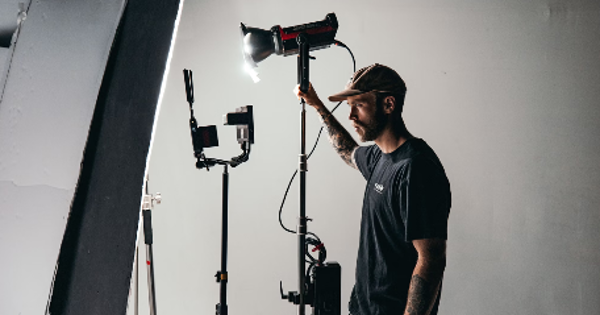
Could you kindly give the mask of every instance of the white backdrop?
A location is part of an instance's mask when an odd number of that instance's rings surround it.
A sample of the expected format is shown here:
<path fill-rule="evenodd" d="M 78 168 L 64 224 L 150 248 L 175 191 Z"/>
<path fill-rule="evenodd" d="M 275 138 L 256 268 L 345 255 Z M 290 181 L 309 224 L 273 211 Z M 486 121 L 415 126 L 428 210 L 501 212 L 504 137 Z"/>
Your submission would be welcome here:
<path fill-rule="evenodd" d="M 182 69 L 193 69 L 196 95 L 195 111 L 200 124 L 218 126 L 220 147 L 205 150 L 209 157 L 229 158 L 239 153 L 234 127 L 222 126 L 222 115 L 246 104 L 255 105 L 256 141 L 249 162 L 230 171 L 229 314 L 296 314 L 296 307 L 279 299 L 279 280 L 283 281 L 285 290 L 296 290 L 296 237 L 281 230 L 276 215 L 287 183 L 296 167 L 299 148 L 299 105 L 291 91 L 296 83 L 296 57 L 272 56 L 258 65 L 262 81 L 255 85 L 243 71 L 239 23 L 267 29 L 274 25 L 288 26 L 320 20 L 335 11 L 340 25 L 337 37 L 354 51 L 358 68 L 377 62 L 394 67 L 406 81 L 408 89 L 404 116 L 410 132 L 425 139 L 437 152 L 445 166 L 452 185 L 453 203 L 449 226 L 448 261 L 440 314 L 594 314 L 600 306 L 600 253 L 598 246 L 600 215 L 599 117 L 600 81 L 600 4 L 594 1 L 507 1 L 431 0 L 427 1 L 387 0 L 363 1 L 185 1 L 150 163 L 150 191 L 161 191 L 165 201 L 154 209 L 154 242 L 158 312 L 178 314 L 210 314 L 218 302 L 219 288 L 213 276 L 220 267 L 221 169 L 195 170 Z M 324 138 L 309 162 L 307 215 L 315 220 L 308 225 L 326 243 L 329 258 L 342 264 L 342 306 L 344 315 L 353 280 L 364 180 L 338 158 Z M 311 61 L 311 80 L 322 98 L 341 90 L 353 71 L 349 54 L 340 47 L 313 52 L 317 60 Z M 295 228 L 298 195 L 295 181 L 282 216 L 287 227 Z M 315 111 L 308 110 L 308 141 L 310 149 L 320 125 Z M 348 109 L 345 104 L 334 114 L 347 126 Z M 140 307 L 147 307 L 142 289 Z"/>

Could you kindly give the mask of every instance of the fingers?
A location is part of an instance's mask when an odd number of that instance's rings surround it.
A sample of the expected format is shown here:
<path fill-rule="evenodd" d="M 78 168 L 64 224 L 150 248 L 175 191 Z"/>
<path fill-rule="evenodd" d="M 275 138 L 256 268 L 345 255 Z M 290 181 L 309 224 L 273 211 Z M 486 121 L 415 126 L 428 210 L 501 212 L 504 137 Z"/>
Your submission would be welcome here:
<path fill-rule="evenodd" d="M 294 88 L 293 92 L 297 97 L 299 100 L 304 98 L 306 97 L 305 93 L 304 93 L 300 90 L 300 86 L 298 85 Z"/>
<path fill-rule="evenodd" d="M 305 102 L 309 105 L 314 107 L 315 106 L 322 105 L 322 103 L 316 93 L 311 83 L 309 83 L 308 91 L 304 92 L 303 93 L 300 89 L 300 85 L 296 85 L 293 91 L 296 96 L 300 99 L 304 99 Z"/>
<path fill-rule="evenodd" d="M 311 82 L 309 82 L 309 85 L 307 90 L 307 94 L 314 94 L 316 97 L 316 92 L 313 87 Z"/>
<path fill-rule="evenodd" d="M 309 86 L 306 92 L 302 92 L 300 89 L 300 85 L 296 85 L 293 90 L 294 94 L 303 96 L 315 94 L 316 96 L 316 93 L 311 83 L 309 83 Z"/>

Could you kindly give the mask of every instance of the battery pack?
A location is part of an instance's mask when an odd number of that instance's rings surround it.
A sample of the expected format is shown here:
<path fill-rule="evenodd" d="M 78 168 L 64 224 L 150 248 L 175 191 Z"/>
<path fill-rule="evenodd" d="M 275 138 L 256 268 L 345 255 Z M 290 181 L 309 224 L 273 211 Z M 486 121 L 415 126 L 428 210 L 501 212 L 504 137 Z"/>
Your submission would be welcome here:
<path fill-rule="evenodd" d="M 341 315 L 341 266 L 336 262 L 329 262 L 320 266 L 316 266 L 314 272 L 314 292 L 313 315 Z"/>

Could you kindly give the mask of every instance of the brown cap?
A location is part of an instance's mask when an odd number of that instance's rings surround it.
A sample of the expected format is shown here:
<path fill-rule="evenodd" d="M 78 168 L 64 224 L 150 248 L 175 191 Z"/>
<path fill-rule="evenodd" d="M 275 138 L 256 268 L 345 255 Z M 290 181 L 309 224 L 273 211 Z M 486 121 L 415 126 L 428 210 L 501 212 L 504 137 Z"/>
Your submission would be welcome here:
<path fill-rule="evenodd" d="M 346 86 L 346 89 L 336 94 L 329 96 L 329 100 L 333 102 L 346 100 L 350 96 L 357 95 L 373 91 L 376 92 L 384 92 L 391 93 L 400 92 L 405 93 L 406 89 L 405 83 L 396 71 L 384 65 L 376 63 L 375 64 L 362 68 L 355 72 Z"/>

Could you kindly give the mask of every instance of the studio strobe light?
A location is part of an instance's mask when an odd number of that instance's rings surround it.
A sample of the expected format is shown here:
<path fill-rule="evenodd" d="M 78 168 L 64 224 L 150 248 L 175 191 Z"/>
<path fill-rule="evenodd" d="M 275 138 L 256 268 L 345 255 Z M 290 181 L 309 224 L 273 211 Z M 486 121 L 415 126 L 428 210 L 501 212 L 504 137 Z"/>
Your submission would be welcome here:
<path fill-rule="evenodd" d="M 310 58 L 309 51 L 326 48 L 334 44 L 342 44 L 334 39 L 338 28 L 338 23 L 335 13 L 326 14 L 325 20 L 287 27 L 275 26 L 268 30 L 252 27 L 248 27 L 241 22 L 241 32 L 244 46 L 243 53 L 247 69 L 254 81 L 258 82 L 257 64 L 273 54 L 285 56 L 297 55 L 297 76 L 301 91 L 306 92 L 309 86 L 309 64 Z M 314 315 L 340 315 L 340 269 L 337 263 L 326 264 L 320 259 L 312 263 L 307 274 L 306 269 L 307 243 L 312 239 L 306 235 L 317 236 L 307 231 L 306 202 L 306 176 L 307 168 L 306 141 L 306 119 L 305 102 L 302 98 L 300 115 L 301 137 L 298 173 L 300 178 L 299 189 L 299 210 L 298 225 L 296 233 L 298 237 L 298 291 L 284 295 L 281 287 L 281 296 L 291 302 L 298 305 L 298 315 L 305 315 L 305 304 L 313 305 Z M 332 281 L 336 283 L 331 286 L 323 285 Z"/>
<path fill-rule="evenodd" d="M 258 79 L 256 70 L 258 63 L 264 60 L 272 54 L 287 56 L 299 54 L 301 59 L 304 54 L 307 58 L 303 62 L 303 69 L 299 69 L 299 75 L 303 75 L 305 80 L 297 82 L 301 85 L 301 90 L 306 92 L 308 85 L 308 51 L 312 51 L 329 47 L 336 42 L 335 37 L 338 27 L 337 16 L 333 13 L 329 13 L 324 20 L 293 26 L 283 28 L 278 25 L 273 26 L 270 30 L 266 30 L 253 27 L 248 27 L 241 22 L 241 33 L 242 33 L 244 49 L 243 50 L 247 70 L 256 83 Z M 301 52 L 303 43 L 307 51 Z M 306 70 L 306 74 L 301 72 Z"/>

